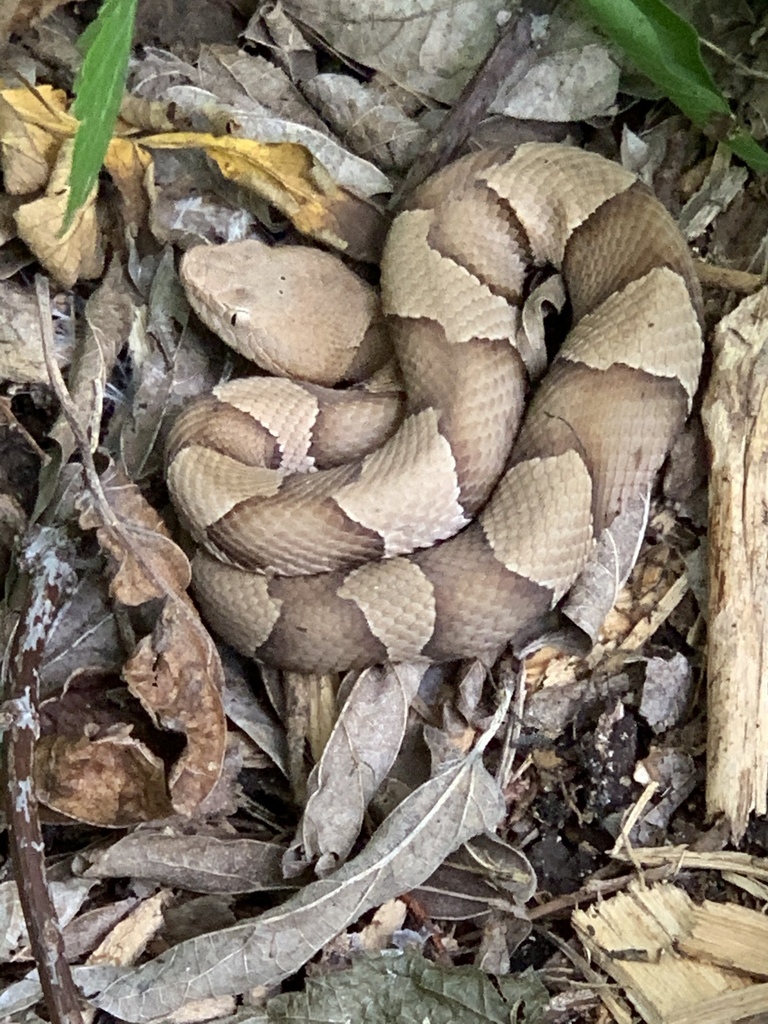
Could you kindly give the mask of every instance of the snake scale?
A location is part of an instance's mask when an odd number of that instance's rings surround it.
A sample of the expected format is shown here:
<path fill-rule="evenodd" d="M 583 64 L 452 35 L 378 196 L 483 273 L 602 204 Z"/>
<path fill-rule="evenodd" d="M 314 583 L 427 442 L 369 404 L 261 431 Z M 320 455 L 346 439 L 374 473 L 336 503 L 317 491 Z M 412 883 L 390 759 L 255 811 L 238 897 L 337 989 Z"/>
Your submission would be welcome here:
<path fill-rule="evenodd" d="M 424 182 L 390 227 L 381 263 L 381 314 L 371 290 L 331 255 L 317 252 L 309 270 L 304 247 L 270 247 L 255 241 L 192 248 L 182 260 L 181 273 L 191 304 L 208 326 L 270 373 L 304 373 L 305 385 L 280 376 L 229 381 L 183 410 L 172 429 L 167 448 L 167 476 L 173 503 L 199 546 L 193 561 L 193 585 L 203 615 L 220 635 L 248 656 L 294 671 L 328 671 L 423 658 L 436 662 L 468 657 L 493 661 L 507 644 L 529 639 L 577 579 L 601 534 L 629 502 L 647 493 L 690 411 L 702 360 L 701 301 L 688 249 L 669 214 L 632 173 L 598 155 L 558 145 L 529 143 L 511 153 L 484 152 L 460 159 Z M 543 361 L 532 287 L 545 266 L 556 269 L 564 283 L 573 317 L 570 331 L 540 384 L 530 389 Z M 393 347 L 403 377 L 404 401 L 384 387 L 339 391 L 334 384 L 380 373 Z M 298 328 L 298 341 L 286 356 L 277 347 L 287 324 Z M 301 296 L 309 274 L 315 286 L 311 307 Z M 270 298 L 262 323 L 252 307 Z M 336 334 L 342 312 L 349 338 Z"/>

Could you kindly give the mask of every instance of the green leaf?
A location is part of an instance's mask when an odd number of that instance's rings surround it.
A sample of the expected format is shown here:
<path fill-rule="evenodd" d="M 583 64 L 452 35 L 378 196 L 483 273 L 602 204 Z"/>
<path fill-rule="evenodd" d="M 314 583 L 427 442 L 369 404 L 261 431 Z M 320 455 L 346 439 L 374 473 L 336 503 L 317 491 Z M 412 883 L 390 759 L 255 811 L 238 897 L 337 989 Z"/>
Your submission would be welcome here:
<path fill-rule="evenodd" d="M 547 991 L 533 972 L 496 979 L 474 967 L 447 967 L 431 963 L 414 950 L 399 954 L 389 950 L 377 956 L 363 956 L 355 960 L 349 970 L 308 978 L 304 991 L 275 997 L 268 1002 L 266 1008 L 270 1024 L 347 1024 L 350 1020 L 360 1024 L 422 1024 L 426 1019 L 432 1024 L 506 1024 L 513 1020 L 526 1024 L 538 1024 L 548 1001 Z"/>
<path fill-rule="evenodd" d="M 77 209 L 85 202 L 97 180 L 113 131 L 123 94 L 131 46 L 137 0 L 105 0 L 98 15 L 81 36 L 78 44 L 85 53 L 83 64 L 74 85 L 76 96 L 71 112 L 80 122 L 75 138 L 70 181 L 70 191 L 62 232 L 67 230 Z"/>
<path fill-rule="evenodd" d="M 621 47 L 637 67 L 663 91 L 697 127 L 727 144 L 756 171 L 768 171 L 768 154 L 736 124 L 728 103 L 721 93 L 701 57 L 699 38 L 693 27 L 660 0 L 581 0 L 602 31 Z"/>

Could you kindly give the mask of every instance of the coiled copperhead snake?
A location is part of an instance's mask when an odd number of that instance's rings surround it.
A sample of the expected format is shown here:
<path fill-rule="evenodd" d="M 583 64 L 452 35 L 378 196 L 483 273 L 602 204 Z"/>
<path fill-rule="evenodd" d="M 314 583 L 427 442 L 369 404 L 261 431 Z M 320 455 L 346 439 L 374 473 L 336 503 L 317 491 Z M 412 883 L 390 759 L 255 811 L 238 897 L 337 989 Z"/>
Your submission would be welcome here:
<path fill-rule="evenodd" d="M 599 536 L 628 502 L 648 492 L 690 410 L 702 359 L 700 295 L 687 248 L 671 217 L 634 175 L 599 156 L 553 144 L 525 144 L 511 155 L 488 151 L 459 160 L 423 184 L 390 228 L 381 264 L 382 310 L 404 379 L 406 398 L 399 427 L 397 401 L 387 394 L 327 390 L 339 379 L 354 380 L 383 361 L 381 325 L 368 290 L 328 254 L 313 266 L 321 285 L 317 309 L 285 313 L 329 340 L 329 355 L 321 354 L 319 337 L 300 336 L 312 383 L 304 387 L 279 378 L 229 381 L 182 412 L 168 439 L 167 474 L 174 505 L 200 546 L 192 564 L 196 597 L 211 627 L 243 653 L 291 670 L 327 671 L 421 658 L 440 661 L 476 656 L 491 662 L 508 643 L 535 635 L 537 625 L 573 585 Z M 243 241 L 222 265 L 220 247 L 194 247 L 182 261 L 182 278 L 193 307 L 210 327 L 269 371 L 283 372 L 294 357 L 277 353 L 269 327 L 252 321 L 244 290 L 281 298 L 302 287 L 290 278 L 296 250 Z M 547 265 L 561 273 L 572 306 L 572 328 L 523 416 L 529 376 L 541 359 L 525 319 L 531 269 Z M 334 338 L 335 307 L 352 316 L 359 351 Z"/>

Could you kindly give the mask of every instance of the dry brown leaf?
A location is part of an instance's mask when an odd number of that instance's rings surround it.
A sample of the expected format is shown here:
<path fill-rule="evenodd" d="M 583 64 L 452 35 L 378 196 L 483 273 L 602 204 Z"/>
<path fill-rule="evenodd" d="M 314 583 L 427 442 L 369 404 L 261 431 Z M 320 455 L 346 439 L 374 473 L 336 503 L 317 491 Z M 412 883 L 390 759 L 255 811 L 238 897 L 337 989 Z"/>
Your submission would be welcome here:
<path fill-rule="evenodd" d="M 122 675 L 129 689 L 141 702 L 147 711 L 164 727 L 182 733 L 187 741 L 184 752 L 169 772 L 169 787 L 174 810 L 182 814 L 192 814 L 213 789 L 220 776 L 226 750 L 226 723 L 221 698 L 223 674 L 218 654 L 189 601 L 168 600 L 152 635 L 142 640 L 125 666 Z"/>
<path fill-rule="evenodd" d="M 87 736 L 55 735 L 41 737 L 36 747 L 35 782 L 38 798 L 49 807 L 76 820 L 104 827 L 123 827 L 141 821 L 167 817 L 173 811 L 167 796 L 164 762 L 131 734 L 130 726 L 117 726 L 111 734 L 92 739 Z"/>
<path fill-rule="evenodd" d="M 181 550 L 170 538 L 164 523 L 136 486 L 112 464 L 102 475 L 101 480 L 105 495 L 115 516 L 129 530 L 135 546 L 126 545 L 124 534 L 104 522 L 96 506 L 89 501 L 81 512 L 80 524 L 84 529 L 95 528 L 100 545 L 112 558 L 118 568 L 109 586 L 111 594 L 123 604 L 133 607 L 153 599 L 185 594 L 191 580 L 189 561 Z"/>
<path fill-rule="evenodd" d="M 200 133 L 172 133 L 143 138 L 140 143 L 149 149 L 170 148 L 201 148 L 215 162 L 224 176 L 267 200 L 289 217 L 298 230 L 361 259 L 371 259 L 377 257 L 383 237 L 383 225 L 373 207 L 335 185 L 325 170 L 303 146 L 290 143 L 268 144 L 249 139 Z"/>
<path fill-rule="evenodd" d="M 317 875 L 321 877 L 336 869 L 346 858 L 358 836 L 369 801 L 390 769 L 400 748 L 411 702 L 417 691 L 426 667 L 403 664 L 397 666 L 375 667 L 364 672 L 353 687 L 339 714 L 320 760 L 311 773 L 307 784 L 308 798 L 296 839 L 286 854 L 286 876 L 295 876 L 314 862 Z"/>
<path fill-rule="evenodd" d="M 563 608 L 564 614 L 588 635 L 592 646 L 596 642 L 603 622 L 616 603 L 619 594 L 637 560 L 638 552 L 644 536 L 648 518 L 650 494 L 628 503 L 615 518 L 610 527 L 603 532 L 589 560 L 568 595 Z"/>
<path fill-rule="evenodd" d="M 215 44 L 201 47 L 197 65 L 197 75 L 199 86 L 214 95 L 220 103 L 230 103 L 236 109 L 248 109 L 298 125 L 303 125 L 330 137 L 328 125 L 319 115 L 282 68 L 264 57 L 230 46 Z"/>
<path fill-rule="evenodd" d="M 454 101 L 496 39 L 498 31 L 497 16 L 506 6 L 501 0 L 353 0 L 285 0 L 280 6 L 287 14 L 325 39 L 332 49 L 364 65 L 381 71 L 390 79 L 412 92 L 428 95 L 443 102 Z"/>
<path fill-rule="evenodd" d="M 173 1012 L 186 1003 L 200 998 L 238 993 L 259 985 L 274 984 L 298 970 L 314 953 L 365 912 L 422 883 L 450 852 L 477 834 L 494 831 L 506 808 L 497 784 L 482 764 L 482 754 L 509 708 L 507 699 L 485 735 L 462 762 L 452 765 L 413 792 L 387 818 L 362 853 L 326 879 L 316 881 L 278 907 L 253 921 L 180 943 L 165 954 L 107 984 L 95 998 L 96 1005 L 127 1021 L 142 1022 Z M 88 989 L 94 987 L 88 973 L 74 972 Z"/>
<path fill-rule="evenodd" d="M 182 551 L 169 538 L 163 522 L 135 485 L 112 465 L 101 477 L 101 488 L 114 519 L 105 523 L 103 508 L 91 498 L 81 514 L 81 526 L 96 529 L 99 543 L 118 566 L 110 590 L 116 600 L 132 607 L 158 598 L 164 603 L 152 634 L 141 639 L 123 669 L 123 679 L 151 716 L 160 726 L 185 734 L 185 750 L 170 771 L 168 784 L 173 807 L 179 813 L 192 814 L 212 791 L 221 774 L 226 750 L 226 723 L 222 704 L 223 672 L 217 650 L 185 592 L 190 580 L 189 563 Z"/>
<path fill-rule="evenodd" d="M 90 865 L 79 873 L 85 878 L 133 877 L 150 879 L 160 884 L 208 894 L 230 894 L 291 889 L 282 874 L 281 865 L 283 848 L 280 844 L 228 835 L 218 836 L 198 833 L 191 835 L 175 833 L 166 828 L 162 830 L 143 829 L 126 836 L 102 850 L 88 854 Z"/>
<path fill-rule="evenodd" d="M 314 76 L 304 84 L 304 90 L 329 123 L 353 151 L 366 156 L 384 170 L 399 168 L 406 170 L 429 141 L 429 132 L 403 108 L 411 97 L 391 87 L 386 88 L 379 79 L 364 83 L 350 74 L 326 73 Z"/>
<path fill-rule="evenodd" d="M 72 156 L 72 143 L 68 142 L 61 147 L 48 183 L 45 196 L 22 205 L 17 211 L 15 217 L 20 236 L 50 273 L 66 287 L 72 287 L 79 278 L 98 278 L 103 270 L 104 255 L 96 201 L 97 187 L 93 189 L 85 204 L 77 211 L 69 228 L 61 234 L 69 193 L 68 183 Z"/>
<path fill-rule="evenodd" d="M 481 836 L 472 840 L 449 856 L 431 877 L 411 893 L 430 917 L 442 920 L 479 919 L 495 911 L 507 913 L 521 913 L 520 909 L 536 892 L 536 875 L 527 859 L 521 852 L 496 836 Z"/>
<path fill-rule="evenodd" d="M 95 448 L 99 439 L 107 381 L 112 373 L 119 353 L 126 341 L 132 326 L 135 311 L 120 262 L 115 259 L 97 289 L 87 301 L 85 311 L 86 331 L 81 335 L 68 375 L 68 389 L 78 413 L 78 420 Z M 66 462 L 76 447 L 71 428 L 62 412 L 48 435 L 58 442 L 62 451 L 62 461 Z"/>
<path fill-rule="evenodd" d="M 32 959 L 32 952 L 29 946 L 29 938 L 17 886 L 15 880 L 10 879 L 0 882 L 0 963 L 19 962 Z M 92 882 L 69 876 L 63 880 L 51 880 L 49 884 L 53 901 L 60 924 L 65 927 L 74 919 L 86 901 L 93 886 Z"/>
<path fill-rule="evenodd" d="M 43 85 L 34 90 L 23 88 L 0 90 L 0 139 L 4 187 L 7 192 L 14 195 L 26 195 L 37 191 L 46 185 L 63 140 L 73 136 L 78 123 L 66 113 L 67 98 L 65 92 Z"/>
<path fill-rule="evenodd" d="M 0 13 L 0 39 L 5 40 L 7 34 L 23 32 L 45 18 L 57 8 L 64 5 L 69 0 L 7 0 L 8 9 Z"/>
<path fill-rule="evenodd" d="M 31 289 L 17 282 L 8 280 L 0 283 L 0 380 L 23 384 L 36 383 L 48 384 L 48 375 L 43 354 L 39 309 L 35 294 Z M 71 347 L 63 335 L 56 338 L 56 360 L 61 366 L 70 360 Z"/>

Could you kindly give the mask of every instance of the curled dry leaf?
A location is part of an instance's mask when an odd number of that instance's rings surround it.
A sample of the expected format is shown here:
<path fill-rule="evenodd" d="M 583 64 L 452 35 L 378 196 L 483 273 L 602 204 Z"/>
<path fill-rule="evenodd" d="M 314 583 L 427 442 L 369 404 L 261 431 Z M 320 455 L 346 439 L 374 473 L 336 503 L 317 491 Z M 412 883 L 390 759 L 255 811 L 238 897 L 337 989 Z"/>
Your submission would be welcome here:
<path fill-rule="evenodd" d="M 489 730 L 462 762 L 451 766 L 413 792 L 387 818 L 362 853 L 327 878 L 313 882 L 283 904 L 250 922 L 181 943 L 156 959 L 106 985 L 94 999 L 97 1005 L 126 1021 L 143 1022 L 173 1012 L 191 1000 L 241 992 L 258 985 L 274 984 L 298 970 L 313 954 L 366 911 L 422 883 L 450 852 L 477 834 L 494 831 L 504 813 L 504 803 L 498 786 L 482 764 L 482 753 L 506 711 L 508 700 Z M 86 973 L 80 979 L 88 985 Z"/>
<path fill-rule="evenodd" d="M 121 673 L 129 688 L 159 725 L 184 733 L 187 747 L 170 772 L 169 785 L 173 807 L 178 813 L 191 814 L 212 790 L 221 773 L 226 749 L 226 726 L 222 702 L 223 672 L 217 650 L 185 592 L 190 578 L 188 561 L 181 550 L 171 541 L 159 517 L 132 483 L 112 466 L 102 475 L 102 489 L 116 520 L 106 524 L 101 510 L 94 502 L 81 513 L 81 526 L 96 528 L 100 544 L 118 566 L 110 588 L 115 599 L 132 607 L 157 598 L 164 602 L 154 632 L 140 641 Z"/>
<path fill-rule="evenodd" d="M 16 212 L 15 217 L 20 237 L 55 278 L 67 287 L 71 287 L 80 278 L 95 278 L 101 274 L 104 258 L 96 201 L 97 189 L 93 189 L 83 207 L 77 211 L 69 228 L 61 234 L 69 193 L 68 185 L 73 147 L 69 140 L 60 149 L 46 189 L 46 195 L 23 205 Z"/>
<path fill-rule="evenodd" d="M 86 426 L 92 445 L 97 443 L 104 405 L 106 385 L 112 373 L 119 353 L 129 335 L 136 312 L 126 285 L 123 269 L 119 261 L 115 259 L 98 287 L 88 299 L 85 310 L 86 329 L 75 352 L 68 376 L 68 389 L 78 413 L 79 422 Z M 61 413 L 48 435 L 61 446 L 63 463 L 67 461 L 75 448 L 75 441 L 65 415 Z"/>
<path fill-rule="evenodd" d="M 311 773 L 307 784 L 308 798 L 296 838 L 286 855 L 285 868 L 287 877 L 293 877 L 314 862 L 317 875 L 321 877 L 336 869 L 346 858 L 358 836 L 369 801 L 389 771 L 401 746 L 410 705 L 424 674 L 425 666 L 403 664 L 395 666 L 377 667 L 365 671 L 354 685 L 339 714 L 320 760 Z"/>
<path fill-rule="evenodd" d="M 106 169 L 114 182 L 123 201 L 123 211 L 126 227 L 136 229 L 147 221 L 149 209 L 149 201 L 146 185 L 146 175 L 152 163 L 150 155 L 140 146 L 128 139 L 118 137 L 114 137 L 109 144 L 104 163 Z"/>
<path fill-rule="evenodd" d="M 298 230 L 360 259 L 377 259 L 383 239 L 383 222 L 374 207 L 338 187 L 323 168 L 303 146 L 290 143 L 266 144 L 249 139 L 196 133 L 171 133 L 144 138 L 140 144 L 148 148 L 201 148 L 215 162 L 224 176 L 269 201 L 290 218 Z"/>
<path fill-rule="evenodd" d="M 23 88 L 0 90 L 0 132 L 4 190 L 13 195 L 27 195 L 45 187 L 59 151 L 62 139 L 73 135 L 78 123 L 66 113 L 67 98 L 65 92 L 42 85 L 34 90 Z"/>
<path fill-rule="evenodd" d="M 139 821 L 149 821 L 173 813 L 167 788 L 163 736 L 153 729 L 139 703 L 128 698 L 115 672 L 81 669 L 72 673 L 61 691 L 53 694 L 40 705 L 40 738 L 36 746 L 35 781 L 39 799 L 54 811 L 80 821 L 104 827 L 123 827 Z"/>
<path fill-rule="evenodd" d="M 413 891 L 413 896 L 431 918 L 442 920 L 482 919 L 495 911 L 524 915 L 523 906 L 536 892 L 536 875 L 526 856 L 497 836 L 478 836 L 450 855 L 431 877 Z"/>
<path fill-rule="evenodd" d="M 128 687 L 154 719 L 167 728 L 183 733 L 186 739 L 186 748 L 170 772 L 169 785 L 173 807 L 179 813 L 191 815 L 212 790 L 220 775 L 226 750 L 226 723 L 221 700 L 223 674 L 217 652 L 190 602 L 174 598 L 166 602 L 152 635 L 141 640 L 122 673 Z"/>

